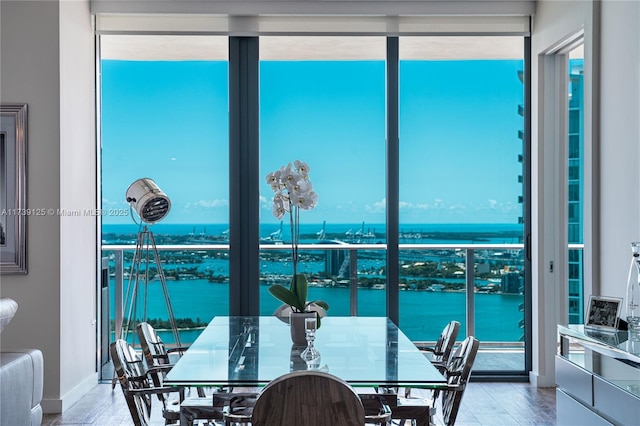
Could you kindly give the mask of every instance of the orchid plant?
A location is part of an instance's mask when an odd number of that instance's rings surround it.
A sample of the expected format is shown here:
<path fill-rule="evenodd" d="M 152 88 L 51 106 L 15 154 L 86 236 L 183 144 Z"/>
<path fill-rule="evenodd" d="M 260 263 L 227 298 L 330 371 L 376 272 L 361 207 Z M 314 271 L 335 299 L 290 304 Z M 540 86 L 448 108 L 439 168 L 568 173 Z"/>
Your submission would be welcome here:
<path fill-rule="evenodd" d="M 311 210 L 316 206 L 318 199 L 318 194 L 314 191 L 313 186 L 309 178 L 310 167 L 307 163 L 297 160 L 292 164 L 290 163 L 273 172 L 267 174 L 266 180 L 274 192 L 272 212 L 276 218 L 281 219 L 288 214 L 290 221 L 292 244 L 293 275 L 289 289 L 279 284 L 272 285 L 269 289 L 270 293 L 285 304 L 290 306 L 293 312 L 307 312 L 311 310 L 310 305 L 315 305 L 325 310 L 329 309 L 328 304 L 323 300 L 307 301 L 308 285 L 306 277 L 302 274 L 298 275 L 297 271 L 298 259 L 298 251 L 300 232 L 300 210 Z"/>

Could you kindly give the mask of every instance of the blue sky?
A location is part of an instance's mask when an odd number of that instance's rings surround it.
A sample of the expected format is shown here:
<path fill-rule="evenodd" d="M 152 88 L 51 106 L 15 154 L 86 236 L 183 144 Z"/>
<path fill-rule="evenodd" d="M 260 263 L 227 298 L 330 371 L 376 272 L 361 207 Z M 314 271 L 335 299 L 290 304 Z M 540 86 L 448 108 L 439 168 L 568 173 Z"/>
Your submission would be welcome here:
<path fill-rule="evenodd" d="M 516 202 L 523 188 L 516 178 L 523 172 L 516 158 L 523 150 L 517 134 L 524 124 L 516 109 L 523 99 L 523 87 L 517 76 L 523 61 L 488 61 L 401 61 L 400 136 L 401 169 L 401 223 L 516 223 L 522 207 Z M 126 208 L 125 195 L 128 185 L 140 177 L 152 177 L 172 201 L 172 208 L 164 223 L 228 223 L 228 126 L 227 63 L 219 61 L 102 61 L 102 182 L 103 208 Z M 320 198 L 317 208 L 303 213 L 305 223 L 383 223 L 385 199 L 385 63 L 381 61 L 262 61 L 260 71 L 260 134 L 261 176 L 299 158 L 311 166 L 310 178 Z M 261 187 L 261 222 L 278 223 L 271 215 L 271 190 L 263 181 Z M 104 223 L 130 223 L 132 219 L 104 216 Z"/>

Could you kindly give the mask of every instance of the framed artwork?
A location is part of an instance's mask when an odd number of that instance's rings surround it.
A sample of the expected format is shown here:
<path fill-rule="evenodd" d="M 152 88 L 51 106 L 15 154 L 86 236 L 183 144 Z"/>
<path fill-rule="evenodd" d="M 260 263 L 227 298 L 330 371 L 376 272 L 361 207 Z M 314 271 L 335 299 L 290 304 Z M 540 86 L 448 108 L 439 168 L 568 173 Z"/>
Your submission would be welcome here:
<path fill-rule="evenodd" d="M 0 274 L 27 274 L 27 255 L 26 220 L 30 211 L 26 208 L 26 156 L 27 134 L 27 104 L 0 104 Z"/>
<path fill-rule="evenodd" d="M 616 331 L 617 329 L 622 302 L 620 298 L 597 296 L 591 295 L 589 301 L 585 322 L 585 327 L 593 328 L 605 331 Z"/>

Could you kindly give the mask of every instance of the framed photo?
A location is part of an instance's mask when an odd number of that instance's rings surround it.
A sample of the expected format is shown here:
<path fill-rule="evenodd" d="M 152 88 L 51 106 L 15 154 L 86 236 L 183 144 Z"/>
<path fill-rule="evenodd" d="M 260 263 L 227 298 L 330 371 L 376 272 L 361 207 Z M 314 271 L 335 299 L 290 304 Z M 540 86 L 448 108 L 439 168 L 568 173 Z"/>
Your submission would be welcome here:
<path fill-rule="evenodd" d="M 616 331 L 617 329 L 622 302 L 620 298 L 597 296 L 591 295 L 589 301 L 585 322 L 585 327 L 593 328 L 605 331 Z"/>
<path fill-rule="evenodd" d="M 0 104 L 0 274 L 27 274 L 27 250 L 26 221 L 29 211 L 26 207 L 26 156 L 27 134 L 27 104 Z"/>

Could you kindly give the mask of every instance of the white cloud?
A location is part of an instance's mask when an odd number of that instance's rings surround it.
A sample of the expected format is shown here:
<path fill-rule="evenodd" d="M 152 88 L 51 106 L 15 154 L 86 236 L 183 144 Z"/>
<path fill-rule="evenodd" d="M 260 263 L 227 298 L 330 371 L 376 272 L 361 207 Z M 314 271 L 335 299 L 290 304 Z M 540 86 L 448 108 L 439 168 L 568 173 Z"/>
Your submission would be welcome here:
<path fill-rule="evenodd" d="M 372 205 L 368 204 L 365 206 L 365 210 L 370 213 L 382 213 L 385 211 L 386 207 L 386 197 L 381 200 L 373 203 Z"/>
<path fill-rule="evenodd" d="M 120 208 L 122 207 L 129 206 L 129 204 L 123 197 L 123 200 L 113 201 L 106 199 L 103 198 L 102 203 L 102 208 Z"/>
<path fill-rule="evenodd" d="M 227 199 L 215 199 L 213 200 L 200 200 L 196 202 L 187 202 L 185 205 L 185 209 L 196 208 L 215 208 L 228 207 L 229 203 Z"/>

